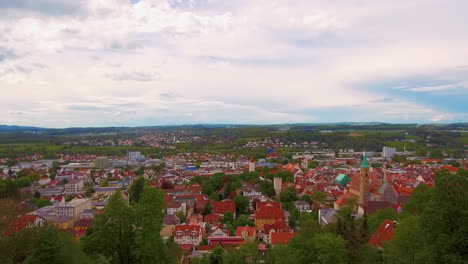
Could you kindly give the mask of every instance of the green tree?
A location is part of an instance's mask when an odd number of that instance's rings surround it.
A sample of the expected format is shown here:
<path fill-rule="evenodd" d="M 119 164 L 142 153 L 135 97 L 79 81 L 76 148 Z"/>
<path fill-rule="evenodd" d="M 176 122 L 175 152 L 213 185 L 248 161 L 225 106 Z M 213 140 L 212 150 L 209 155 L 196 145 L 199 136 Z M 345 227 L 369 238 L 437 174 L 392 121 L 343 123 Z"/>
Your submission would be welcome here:
<path fill-rule="evenodd" d="M 135 249 L 135 228 L 136 228 L 133 210 L 128 206 L 121 196 L 120 191 L 117 191 L 109 200 L 109 202 L 104 211 L 95 218 L 93 222 L 93 226 L 88 230 L 88 234 L 81 239 L 84 251 L 89 254 L 100 254 L 109 259 L 111 262 L 125 264 L 135 261 L 135 257 L 132 253 Z"/>
<path fill-rule="evenodd" d="M 307 195 L 308 194 L 303 194 L 300 198 L 300 200 L 305 201 L 309 203 L 313 202 L 312 201 L 312 200 L 311 196 Z"/>
<path fill-rule="evenodd" d="M 468 260 L 468 225 L 466 224 L 468 221 L 468 170 L 460 169 L 455 175 L 444 169 L 437 172 L 435 186 L 432 191 L 430 199 L 423 211 L 420 217 L 422 229 L 427 236 L 428 245 L 433 258 L 436 263 L 466 263 Z"/>
<path fill-rule="evenodd" d="M 145 186 L 140 202 L 135 208 L 135 217 L 136 221 L 135 226 L 135 248 L 132 253 L 136 255 L 139 263 L 169 263 L 171 261 L 165 253 L 164 245 L 160 233 L 162 227 L 163 215 L 164 193 L 160 190 Z"/>
<path fill-rule="evenodd" d="M 49 201 L 51 200 L 45 199 L 38 199 L 35 204 L 37 204 L 35 205 L 39 207 L 37 208 L 41 208 L 43 207 L 52 205 L 53 204 Z"/>
<path fill-rule="evenodd" d="M 202 213 L 202 215 L 205 215 L 203 216 L 210 214 L 212 214 L 213 206 L 212 207 L 211 203 L 208 202 L 205 207 Z"/>
<path fill-rule="evenodd" d="M 312 249 L 315 253 L 316 262 L 313 263 L 327 264 L 329 263 L 340 264 L 340 263 L 344 264 L 348 262 L 348 255 L 345 242 L 341 236 L 335 234 L 329 233 L 320 233 L 313 237 L 311 243 Z"/>
<path fill-rule="evenodd" d="M 238 195 L 233 199 L 236 204 L 236 207 L 239 213 L 245 213 L 248 211 L 249 207 L 249 203 L 250 203 L 248 198 L 242 195 Z"/>
<path fill-rule="evenodd" d="M 129 197 L 131 202 L 139 202 L 140 199 L 142 194 L 145 183 L 145 179 L 141 176 L 131 185 L 129 193 Z"/>
<path fill-rule="evenodd" d="M 242 213 L 235 221 L 235 226 L 244 226 L 248 225 L 250 226 L 254 226 L 254 222 L 250 219 L 249 219 L 247 215 L 243 214 Z"/>
<path fill-rule="evenodd" d="M 63 242 L 60 240 L 58 230 L 52 226 L 47 225 L 37 231 L 39 231 L 34 238 L 34 243 L 33 250 L 29 257 L 25 261 L 25 263 L 32 264 L 43 264 L 41 263 L 59 264 L 64 263 L 63 255 L 61 253 L 63 246 Z"/>
<path fill-rule="evenodd" d="M 223 264 L 223 259 L 225 255 L 226 254 L 224 249 L 223 248 L 218 246 L 218 247 L 215 248 L 210 256 L 210 263 L 213 264 Z"/>
<path fill-rule="evenodd" d="M 425 237 L 420 225 L 420 218 L 412 215 L 407 217 L 399 223 L 396 229 L 394 238 L 385 245 L 385 254 L 386 260 L 390 263 L 401 264 L 405 264 L 428 263 L 429 257 Z"/>
<path fill-rule="evenodd" d="M 280 201 L 284 203 L 296 201 L 298 200 L 297 195 L 297 193 L 295 189 L 291 187 L 289 187 L 280 193 L 279 197 Z"/>
<path fill-rule="evenodd" d="M 319 191 L 315 191 L 314 193 L 313 191 L 312 197 L 311 197 L 313 201 L 316 201 L 320 203 L 325 203 L 327 200 L 327 195 L 323 192 Z"/>
<path fill-rule="evenodd" d="M 319 166 L 319 162 L 317 161 L 312 161 L 308 163 L 308 168 L 313 169 L 317 168 Z"/>
<path fill-rule="evenodd" d="M 295 207 L 291 209 L 293 210 L 289 210 L 290 215 L 289 218 L 289 226 L 293 228 L 295 228 L 297 224 L 297 222 L 299 218 L 299 210 Z"/>

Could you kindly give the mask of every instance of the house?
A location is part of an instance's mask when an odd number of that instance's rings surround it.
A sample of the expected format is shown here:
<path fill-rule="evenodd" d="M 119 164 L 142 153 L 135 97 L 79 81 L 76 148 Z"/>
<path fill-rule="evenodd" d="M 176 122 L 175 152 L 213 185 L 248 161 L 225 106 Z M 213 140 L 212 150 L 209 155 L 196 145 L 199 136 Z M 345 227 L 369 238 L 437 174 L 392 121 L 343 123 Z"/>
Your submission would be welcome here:
<path fill-rule="evenodd" d="M 384 221 L 377 230 L 371 237 L 369 242 L 370 244 L 379 248 L 383 248 L 385 242 L 392 240 L 393 237 L 395 233 L 395 222 L 392 221 L 388 219 L 385 219 Z"/>
<path fill-rule="evenodd" d="M 229 212 L 233 214 L 235 219 L 236 209 L 236 205 L 234 201 L 228 200 L 227 201 L 215 202 L 214 201 L 213 208 L 213 213 L 222 216 L 224 216 L 225 213 Z"/>
<path fill-rule="evenodd" d="M 76 179 L 78 180 L 72 180 L 66 184 L 65 185 L 65 194 L 74 194 L 83 193 L 84 191 L 84 184 L 83 180 Z"/>
<path fill-rule="evenodd" d="M 204 216 L 204 222 L 205 222 L 210 225 L 216 225 L 220 223 L 221 221 L 221 216 L 216 214 L 209 214 Z"/>
<path fill-rule="evenodd" d="M 212 237 L 228 237 L 229 235 L 229 231 L 225 228 L 221 228 L 221 226 L 218 226 L 207 236 Z"/>
<path fill-rule="evenodd" d="M 274 233 L 289 232 L 291 231 L 290 228 L 286 222 L 282 221 L 279 221 L 274 224 L 266 224 L 264 227 L 264 231 L 263 242 L 271 244 L 272 242 L 272 234 Z"/>
<path fill-rule="evenodd" d="M 40 185 L 44 185 L 48 184 L 51 180 L 49 177 L 41 177 L 38 182 Z"/>
<path fill-rule="evenodd" d="M 200 244 L 202 240 L 202 236 L 201 227 L 196 225 L 176 225 L 174 231 L 174 239 L 176 243 L 180 245 L 183 244 L 198 245 Z"/>
<path fill-rule="evenodd" d="M 301 212 L 306 212 L 311 210 L 311 208 L 310 203 L 302 200 L 298 201 L 296 201 L 295 204 L 297 209 Z"/>
<path fill-rule="evenodd" d="M 254 241 L 256 237 L 256 231 L 254 227 L 251 227 L 247 225 L 243 227 L 242 226 L 238 226 L 236 230 L 236 236 L 238 236 L 242 237 L 247 241 Z"/>
<path fill-rule="evenodd" d="M 258 209 L 256 210 L 254 215 L 255 221 L 255 226 L 256 230 L 261 231 L 265 230 L 264 229 L 264 225 L 267 224 L 273 224 L 277 222 L 278 221 L 285 221 L 285 214 L 283 210 L 281 209 L 281 205 L 277 203 L 269 202 L 263 203 L 258 201 L 257 205 Z"/>
<path fill-rule="evenodd" d="M 183 212 L 183 204 L 178 202 L 174 202 L 176 201 L 172 202 L 168 205 L 167 206 L 166 210 L 168 215 L 171 214 L 177 214 L 179 212 Z"/>
<path fill-rule="evenodd" d="M 190 225 L 200 225 L 201 222 L 203 222 L 203 215 L 199 214 L 194 214 L 190 215 L 187 219 L 187 223 Z"/>
<path fill-rule="evenodd" d="M 74 228 L 74 218 L 70 216 L 60 215 L 62 216 L 57 216 L 53 218 L 48 221 L 59 229 L 61 230 L 72 229 Z"/>
<path fill-rule="evenodd" d="M 43 225 L 45 221 L 44 220 L 44 219 L 36 215 L 24 215 L 22 216 L 17 218 L 13 221 L 13 226 L 4 232 L 8 235 L 16 233 L 26 228 L 33 227 L 38 227 Z"/>
<path fill-rule="evenodd" d="M 92 224 L 92 219 L 81 219 L 75 222 L 75 231 L 79 232 L 80 231 L 87 231 L 88 229 Z"/>
<path fill-rule="evenodd" d="M 281 232 L 279 233 L 272 233 L 271 243 L 274 245 L 283 244 L 288 244 L 295 235 L 295 233 L 291 232 Z"/>

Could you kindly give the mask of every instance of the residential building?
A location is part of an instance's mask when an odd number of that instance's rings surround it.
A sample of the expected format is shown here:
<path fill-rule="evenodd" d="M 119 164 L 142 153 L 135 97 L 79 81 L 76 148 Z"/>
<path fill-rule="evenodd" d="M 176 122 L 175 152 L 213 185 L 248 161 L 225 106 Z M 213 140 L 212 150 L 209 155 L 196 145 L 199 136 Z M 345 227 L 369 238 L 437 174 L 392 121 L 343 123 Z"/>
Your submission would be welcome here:
<path fill-rule="evenodd" d="M 176 227 L 175 225 L 174 235 L 174 239 L 176 243 L 180 245 L 185 244 L 198 245 L 200 244 L 202 240 L 202 236 L 201 227 L 196 225 L 177 225 Z"/>
<path fill-rule="evenodd" d="M 265 230 L 264 229 L 264 225 L 269 224 L 273 224 L 277 222 L 278 221 L 285 221 L 285 214 L 283 210 L 281 209 L 281 205 L 278 203 L 270 202 L 266 202 L 263 206 L 263 204 L 256 210 L 254 215 L 255 219 L 255 226 L 256 230 L 261 231 Z M 257 207 L 259 203 L 257 203 Z"/>

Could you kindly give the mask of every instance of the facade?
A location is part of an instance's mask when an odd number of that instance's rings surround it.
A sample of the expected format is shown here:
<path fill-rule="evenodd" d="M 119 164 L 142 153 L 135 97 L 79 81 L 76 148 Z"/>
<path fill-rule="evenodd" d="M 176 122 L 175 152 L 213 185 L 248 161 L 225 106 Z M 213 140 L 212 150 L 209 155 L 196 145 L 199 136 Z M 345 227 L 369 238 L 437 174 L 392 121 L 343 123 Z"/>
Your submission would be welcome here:
<path fill-rule="evenodd" d="M 199 245 L 200 244 L 202 240 L 202 236 L 201 227 L 196 225 L 177 225 L 176 227 L 175 225 L 174 235 L 174 239 L 176 243 L 180 245 L 183 244 Z"/>
<path fill-rule="evenodd" d="M 182 204 L 178 202 L 171 202 L 167 207 L 167 214 L 177 214 L 179 212 L 184 212 L 183 208 L 183 204 Z"/>
<path fill-rule="evenodd" d="M 106 157 L 99 157 L 95 159 L 94 159 L 93 163 L 95 168 L 100 169 L 107 169 L 109 165 L 109 159 Z"/>
<path fill-rule="evenodd" d="M 311 210 L 311 207 L 309 202 L 304 201 L 300 200 L 301 201 L 296 201 L 295 204 L 297 209 L 301 212 L 306 212 Z"/>
<path fill-rule="evenodd" d="M 396 153 L 396 148 L 390 147 L 388 147 L 384 146 L 382 152 L 382 157 L 388 161 L 390 161 L 392 158 Z"/>
<path fill-rule="evenodd" d="M 84 191 L 84 185 L 83 180 L 73 180 L 66 184 L 65 185 L 65 194 L 74 194 L 83 193 Z"/>
<path fill-rule="evenodd" d="M 55 208 L 55 215 L 58 217 L 63 216 L 70 217 L 76 221 L 80 219 L 84 210 L 91 209 L 91 200 L 89 199 L 76 199 L 64 204 L 58 204 Z"/>

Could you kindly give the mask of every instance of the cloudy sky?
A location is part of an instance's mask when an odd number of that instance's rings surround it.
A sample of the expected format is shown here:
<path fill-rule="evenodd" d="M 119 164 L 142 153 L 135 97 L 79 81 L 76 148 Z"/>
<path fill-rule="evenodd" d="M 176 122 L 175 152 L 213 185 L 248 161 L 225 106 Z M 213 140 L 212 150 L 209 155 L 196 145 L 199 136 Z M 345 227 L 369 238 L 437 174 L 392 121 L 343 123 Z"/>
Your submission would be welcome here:
<path fill-rule="evenodd" d="M 47 127 L 90 126 L 122 126 L 209 123 L 253 124 L 359 121 L 442 123 L 468 121 L 468 0 L 399 0 L 387 1 L 365 0 L 140 0 L 0 0 L 0 124 L 32 125 Z"/>

